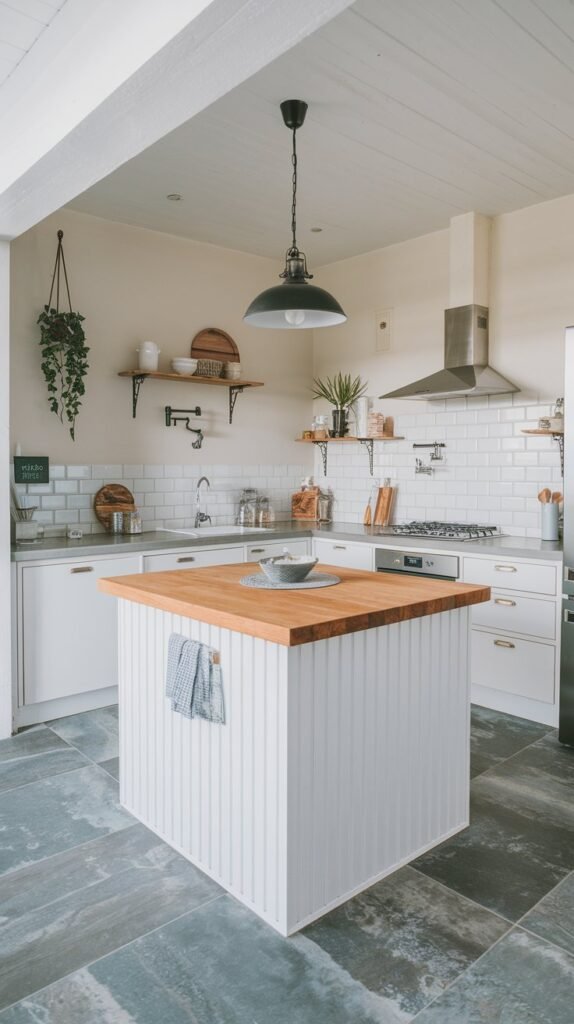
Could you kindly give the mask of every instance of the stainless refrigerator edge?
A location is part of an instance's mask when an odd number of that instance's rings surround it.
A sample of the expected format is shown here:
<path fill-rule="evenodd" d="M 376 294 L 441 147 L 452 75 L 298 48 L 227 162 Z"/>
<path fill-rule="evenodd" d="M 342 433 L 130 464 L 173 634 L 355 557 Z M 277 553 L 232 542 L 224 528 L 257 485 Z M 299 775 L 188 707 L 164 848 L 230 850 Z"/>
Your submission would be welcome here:
<path fill-rule="evenodd" d="M 561 651 L 559 729 L 559 741 L 574 747 L 574 325 L 566 328 L 565 336 L 564 431 L 564 469 L 563 492 L 564 496 L 563 563 Z"/>

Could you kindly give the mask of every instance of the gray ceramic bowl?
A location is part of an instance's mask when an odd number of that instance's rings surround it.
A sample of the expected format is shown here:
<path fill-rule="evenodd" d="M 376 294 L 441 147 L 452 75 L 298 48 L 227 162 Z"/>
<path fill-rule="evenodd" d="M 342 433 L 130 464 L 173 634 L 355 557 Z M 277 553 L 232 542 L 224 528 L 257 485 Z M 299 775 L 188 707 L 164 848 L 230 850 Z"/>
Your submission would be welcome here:
<path fill-rule="evenodd" d="M 266 558 L 259 561 L 260 567 L 269 580 L 278 583 L 296 583 L 301 582 L 305 579 L 319 560 L 310 556 L 291 556 L 287 554 Z"/>

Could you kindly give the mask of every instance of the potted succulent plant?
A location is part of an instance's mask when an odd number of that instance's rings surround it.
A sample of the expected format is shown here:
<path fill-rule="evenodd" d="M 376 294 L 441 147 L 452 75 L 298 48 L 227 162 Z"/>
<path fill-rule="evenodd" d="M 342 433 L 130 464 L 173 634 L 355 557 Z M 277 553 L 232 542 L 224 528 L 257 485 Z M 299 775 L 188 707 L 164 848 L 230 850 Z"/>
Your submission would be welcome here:
<path fill-rule="evenodd" d="M 315 378 L 313 384 L 313 389 L 314 398 L 321 398 L 326 400 L 335 407 L 332 412 L 333 424 L 332 437 L 344 437 L 348 432 L 347 415 L 349 410 L 359 398 L 363 396 L 369 384 L 361 382 L 360 375 L 352 379 L 350 374 L 343 375 L 339 372 L 332 379 L 328 377 L 323 380 Z"/>
<path fill-rule="evenodd" d="M 58 230 L 58 246 L 50 296 L 37 321 L 40 326 L 41 367 L 47 386 L 51 410 L 58 415 L 62 422 L 67 421 L 71 438 L 75 441 L 75 423 L 81 404 L 81 399 L 85 392 L 84 378 L 89 367 L 87 360 L 88 349 L 82 324 L 84 317 L 72 309 L 62 242 L 63 232 Z M 61 272 L 65 282 L 69 311 L 60 311 L 60 280 Z M 55 307 L 51 305 L 55 288 L 56 295 Z"/>

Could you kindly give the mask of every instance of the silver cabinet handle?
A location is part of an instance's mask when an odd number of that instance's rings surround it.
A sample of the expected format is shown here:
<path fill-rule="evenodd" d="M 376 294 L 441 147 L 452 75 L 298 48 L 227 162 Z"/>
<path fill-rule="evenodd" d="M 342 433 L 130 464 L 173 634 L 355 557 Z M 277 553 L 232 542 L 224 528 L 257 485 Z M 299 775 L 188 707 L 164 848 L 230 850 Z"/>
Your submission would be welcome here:
<path fill-rule="evenodd" d="M 494 601 L 495 604 L 500 605 L 507 607 L 516 607 L 516 601 L 508 599 L 500 598 L 496 598 Z"/>
<path fill-rule="evenodd" d="M 513 573 L 517 571 L 516 567 L 510 565 L 506 565 L 500 564 L 495 566 L 495 570 L 505 572 L 512 572 Z"/>
<path fill-rule="evenodd" d="M 515 644 L 509 641 L 499 639 L 494 641 L 494 645 L 501 647 L 513 649 L 515 648 Z"/>
<path fill-rule="evenodd" d="M 250 551 L 252 553 L 263 553 L 265 552 L 265 548 L 251 548 Z"/>
<path fill-rule="evenodd" d="M 183 563 L 194 562 L 195 560 L 195 556 L 182 556 L 177 558 L 177 562 L 179 563 Z"/>
<path fill-rule="evenodd" d="M 74 567 L 70 569 L 70 573 L 74 574 L 85 573 L 93 572 L 94 570 L 92 566 L 81 566 L 79 567 Z"/>
<path fill-rule="evenodd" d="M 336 544 L 332 547 L 336 550 L 346 550 L 346 546 L 344 545 L 338 545 Z"/>

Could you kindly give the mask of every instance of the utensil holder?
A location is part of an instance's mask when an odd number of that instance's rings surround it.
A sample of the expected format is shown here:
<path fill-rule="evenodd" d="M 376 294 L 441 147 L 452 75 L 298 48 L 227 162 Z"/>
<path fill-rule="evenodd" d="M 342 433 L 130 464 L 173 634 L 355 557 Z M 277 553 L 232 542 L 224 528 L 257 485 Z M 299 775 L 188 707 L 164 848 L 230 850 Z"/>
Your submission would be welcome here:
<path fill-rule="evenodd" d="M 548 502 L 541 505 L 541 539 L 544 541 L 557 541 L 559 537 L 559 503 Z"/>

